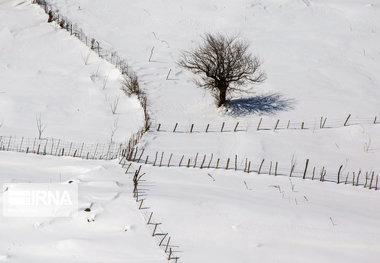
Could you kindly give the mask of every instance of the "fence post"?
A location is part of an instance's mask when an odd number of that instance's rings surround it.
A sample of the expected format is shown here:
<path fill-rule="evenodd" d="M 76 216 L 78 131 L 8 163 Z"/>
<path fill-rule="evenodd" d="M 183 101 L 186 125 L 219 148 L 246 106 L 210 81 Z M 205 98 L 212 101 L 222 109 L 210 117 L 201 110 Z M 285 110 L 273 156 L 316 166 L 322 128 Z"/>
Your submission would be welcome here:
<path fill-rule="evenodd" d="M 170 163 L 173 155 L 173 153 L 171 153 L 168 163 L 167 167 L 170 167 Z"/>
<path fill-rule="evenodd" d="M 344 124 L 344 126 L 348 126 L 347 125 L 349 118 L 350 120 L 351 114 L 349 114 Z"/>
<path fill-rule="evenodd" d="M 343 167 L 343 165 L 341 165 L 338 172 L 337 179 L 337 184 L 341 183 L 340 182 L 340 174 Z"/>
<path fill-rule="evenodd" d="M 291 168 L 290 174 L 289 177 L 291 177 L 295 167 L 294 163 Z"/>
<path fill-rule="evenodd" d="M 236 133 L 239 123 L 238 121 L 234 129 L 234 133 L 235 131 Z"/>
<path fill-rule="evenodd" d="M 307 171 L 309 160 L 310 159 L 307 159 L 306 162 L 305 168 L 303 176 L 303 180 L 304 178 L 305 180 Z"/>
<path fill-rule="evenodd" d="M 195 159 L 193 168 L 197 167 L 196 166 L 198 155 L 198 154 L 197 152 Z"/>
<path fill-rule="evenodd" d="M 258 174 L 262 173 L 261 172 L 262 167 L 265 160 L 266 159 L 263 159 L 259 167 Z"/>
<path fill-rule="evenodd" d="M 257 131 L 259 131 L 262 120 L 262 119 L 261 117 L 257 127 Z"/>
<path fill-rule="evenodd" d="M 275 176 L 277 176 L 277 174 L 278 162 L 276 160 L 275 169 Z"/>
<path fill-rule="evenodd" d="M 275 131 L 277 129 L 280 119 L 278 119 L 275 126 L 273 131 Z"/>

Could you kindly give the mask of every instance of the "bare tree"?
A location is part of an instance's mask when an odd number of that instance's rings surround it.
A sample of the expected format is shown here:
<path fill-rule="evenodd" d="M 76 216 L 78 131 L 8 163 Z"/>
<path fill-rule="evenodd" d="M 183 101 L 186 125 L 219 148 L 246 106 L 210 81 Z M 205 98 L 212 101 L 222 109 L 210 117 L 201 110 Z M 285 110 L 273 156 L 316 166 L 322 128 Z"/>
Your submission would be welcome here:
<path fill-rule="evenodd" d="M 203 38 L 203 41 L 195 50 L 182 52 L 182 56 L 178 63 L 180 66 L 200 76 L 200 80 L 196 82 L 200 86 L 211 90 L 217 101 L 218 106 L 224 106 L 228 101 L 227 96 L 234 92 L 248 92 L 247 85 L 252 84 L 262 83 L 266 77 L 264 72 L 260 71 L 261 62 L 259 58 L 249 53 L 249 44 L 246 42 L 235 37 L 231 37 L 220 34 L 214 34 L 206 33 Z"/>
<path fill-rule="evenodd" d="M 44 124 L 42 120 L 41 113 L 40 114 L 36 116 L 36 123 L 38 131 L 39 139 L 41 139 L 43 133 L 46 128 L 46 124 Z"/>

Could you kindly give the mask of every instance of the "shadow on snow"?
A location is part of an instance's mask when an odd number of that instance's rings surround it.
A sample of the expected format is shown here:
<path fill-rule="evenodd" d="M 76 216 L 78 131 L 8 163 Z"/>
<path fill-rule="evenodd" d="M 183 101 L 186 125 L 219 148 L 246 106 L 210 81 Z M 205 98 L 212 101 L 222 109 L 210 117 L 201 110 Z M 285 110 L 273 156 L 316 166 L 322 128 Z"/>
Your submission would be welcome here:
<path fill-rule="evenodd" d="M 281 111 L 286 111 L 290 110 L 294 108 L 295 100 L 293 99 L 288 99 L 284 98 L 281 94 L 277 93 L 270 94 L 260 95 L 258 96 L 231 100 L 226 108 L 228 114 L 235 116 L 243 116 L 251 114 L 268 115 L 272 115 L 277 113 Z"/>

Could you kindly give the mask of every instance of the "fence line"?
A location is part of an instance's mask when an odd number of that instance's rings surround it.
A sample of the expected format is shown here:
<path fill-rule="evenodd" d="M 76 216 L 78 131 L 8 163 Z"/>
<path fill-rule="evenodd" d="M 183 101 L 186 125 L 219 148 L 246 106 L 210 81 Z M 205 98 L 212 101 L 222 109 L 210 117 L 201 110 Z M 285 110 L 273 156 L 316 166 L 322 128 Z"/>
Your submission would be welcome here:
<path fill-rule="evenodd" d="M 124 165 L 127 161 L 136 163 L 140 163 L 160 167 L 180 167 L 204 169 L 214 169 L 234 171 L 242 171 L 246 173 L 263 174 L 277 176 L 285 176 L 313 180 L 318 180 L 322 182 L 331 182 L 349 184 L 356 186 L 364 186 L 364 188 L 378 190 L 378 173 L 372 170 L 368 171 L 359 169 L 356 171 L 344 171 L 343 165 L 337 165 L 337 167 L 329 167 L 321 165 L 311 165 L 308 158 L 300 166 L 295 163 L 286 164 L 271 160 L 265 159 L 257 159 L 253 161 L 247 158 L 239 159 L 237 154 L 231 158 L 219 158 L 213 154 L 199 154 L 186 156 L 185 154 L 175 156 L 171 153 L 165 155 L 165 152 L 155 152 L 153 155 L 145 154 L 145 149 L 140 149 L 136 148 L 131 148 L 129 152 L 123 152 L 120 162 Z"/>
<path fill-rule="evenodd" d="M 21 137 L 23 138 L 8 136 L 0 136 L 0 151 L 6 151 L 30 153 L 41 155 L 66 156 L 95 160 L 108 160 L 115 159 L 121 156 L 122 152 L 126 145 L 119 143 L 115 143 L 101 144 L 72 142 L 59 139 L 51 138 L 42 139 Z"/>
<path fill-rule="evenodd" d="M 101 58 L 107 61 L 115 66 L 121 73 L 128 84 L 127 80 L 137 86 L 138 92 L 132 92 L 136 94 L 144 113 L 144 129 L 147 131 L 150 127 L 151 124 L 149 112 L 147 108 L 147 97 L 144 92 L 139 90 L 139 85 L 137 76 L 135 72 L 129 66 L 126 60 L 119 55 L 116 51 L 104 48 L 102 44 L 97 40 L 93 37 L 86 35 L 82 29 L 78 25 L 74 23 L 66 17 L 60 14 L 59 10 L 45 0 L 33 0 L 32 3 L 39 5 L 45 12 L 48 16 L 48 22 L 55 22 L 63 29 L 67 31 L 78 39 L 97 54 Z"/>
<path fill-rule="evenodd" d="M 343 119 L 330 119 L 322 116 L 318 121 L 313 122 L 309 121 L 305 122 L 301 121 L 294 122 L 290 120 L 273 119 L 267 120 L 263 117 L 257 118 L 251 121 L 227 122 L 215 123 L 208 123 L 196 124 L 198 123 L 185 124 L 178 122 L 171 124 L 156 123 L 151 125 L 149 131 L 164 132 L 198 133 L 219 132 L 257 131 L 266 131 L 270 130 L 274 131 L 279 130 L 309 130 L 322 129 L 346 127 L 355 125 L 370 124 L 377 125 L 375 124 L 380 124 L 377 120 L 377 116 L 370 118 L 357 117 L 353 118 L 350 113 L 348 116 Z"/>
<path fill-rule="evenodd" d="M 145 221 L 152 232 L 152 237 L 154 237 L 159 248 L 163 249 L 164 253 L 167 254 L 167 260 L 179 263 L 179 256 L 175 255 L 180 252 L 173 250 L 179 246 L 173 246 L 171 236 L 161 228 L 161 223 L 155 221 L 155 217 L 153 215 L 153 211 L 149 211 L 150 207 L 144 207 L 144 201 L 147 200 L 145 190 L 147 186 L 144 184 L 145 180 L 140 179 L 146 174 L 141 172 L 141 164 L 138 169 L 133 172 L 133 183 L 134 187 L 133 192 L 133 196 L 138 206 L 138 208 Z M 123 162 L 124 158 L 119 161 L 123 168 L 126 166 L 126 162 Z M 132 164 L 131 162 L 127 167 L 125 173 L 127 173 Z"/>
<path fill-rule="evenodd" d="M 134 148 L 140 140 L 144 133 L 143 129 L 131 135 L 128 143 L 97 143 L 73 142 L 55 138 L 43 138 L 45 139 L 34 138 L 7 136 L 0 136 L 0 151 L 6 151 L 28 153 L 40 155 L 65 156 L 95 160 L 109 160 L 116 159 L 122 156 L 125 151 L 129 151 L 130 148 Z"/>

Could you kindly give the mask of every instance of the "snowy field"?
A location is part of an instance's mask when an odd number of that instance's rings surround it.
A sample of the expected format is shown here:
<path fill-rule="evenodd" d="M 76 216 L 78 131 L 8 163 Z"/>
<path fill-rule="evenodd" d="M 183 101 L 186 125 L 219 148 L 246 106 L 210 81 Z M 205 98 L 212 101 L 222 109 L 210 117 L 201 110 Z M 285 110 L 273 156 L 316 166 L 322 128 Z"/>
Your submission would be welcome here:
<path fill-rule="evenodd" d="M 227 262 L 335 262 L 377 262 L 379 258 L 380 216 L 379 196 L 378 192 L 351 186 L 328 183 L 304 181 L 298 178 L 275 177 L 264 175 L 249 175 L 239 172 L 214 171 L 182 168 L 154 168 L 145 165 L 142 169 L 145 181 L 140 188 L 147 189 L 144 205 L 157 211 L 156 218 L 175 239 L 181 252 L 178 254 L 184 262 Z"/>
<path fill-rule="evenodd" d="M 373 173 L 376 179 L 380 172 L 378 161 L 380 157 L 380 74 L 380 2 L 364 0 L 320 0 L 154 1 L 48 0 L 66 17 L 100 42 L 103 47 L 122 56 L 138 75 L 141 87 L 146 94 L 153 125 L 138 144 L 139 153 L 145 149 L 139 164 L 132 164 L 127 175 L 117 161 L 93 161 L 5 152 L 0 152 L 0 182 L 66 183 L 70 180 L 79 185 L 79 205 L 78 214 L 66 219 L 0 217 L 0 262 L 126 262 L 135 263 L 166 262 L 168 255 L 156 244 L 161 234 L 168 233 L 172 238 L 171 247 L 180 262 L 261 262 L 265 263 L 310 262 L 378 262 L 380 253 L 379 192 L 363 188 L 365 171 Z M 0 0 L 0 136 L 38 137 L 36 118 L 40 116 L 46 128 L 42 137 L 93 143 L 124 142 L 143 125 L 143 114 L 138 99 L 126 97 L 120 89 L 122 76 L 114 66 L 100 59 L 81 42 L 54 23 L 46 24 L 48 17 L 40 7 L 23 0 Z M 227 110 L 217 108 L 209 92 L 197 87 L 192 80 L 194 76 L 177 66 L 181 51 L 196 47 L 205 32 L 236 34 L 251 43 L 251 51 L 262 59 L 267 80 L 250 94 L 237 94 Z M 322 167 L 327 170 L 326 180 L 335 181 L 340 164 L 343 182 L 348 172 L 348 184 L 305 180 L 301 179 L 306 159 L 310 160 L 306 176 L 310 180 L 312 168 L 316 167 L 318 179 Z M 142 166 L 139 188 L 145 199 L 141 211 L 132 196 L 134 172 L 149 155 L 149 164 Z M 159 224 L 159 236 L 152 238 L 152 225 L 145 225 L 150 211 L 154 212 L 153 221 Z M 197 167 L 203 160 L 211 169 L 177 167 L 183 155 L 182 166 L 193 165 L 197 154 Z M 352 185 L 352 172 L 356 173 L 362 171 L 358 187 Z M 229 170 L 213 169 L 219 157 L 222 169 L 230 157 Z M 163 167 L 151 166 L 157 153 L 157 165 L 163 155 Z M 243 173 L 247 160 L 252 162 L 250 174 Z M 325 129 L 320 128 L 320 117 L 327 117 Z M 275 161 L 279 164 L 278 177 L 273 176 Z M 112 113 L 111 104 L 119 100 L 116 112 Z M 289 172 L 294 164 L 295 178 L 289 178 Z M 238 171 L 234 171 L 235 154 L 238 158 Z M 256 174 L 263 159 L 261 175 Z M 237 132 L 232 132 L 238 121 Z M 224 132 L 219 132 L 224 122 Z M 350 118 L 344 127 L 348 113 Z M 176 133 L 172 132 L 178 122 Z"/>
<path fill-rule="evenodd" d="M 46 24 L 46 16 L 41 8 L 36 5 L 30 5 L 30 1 L 0 1 L 0 41 L 1 45 L 0 52 L 0 131 L 1 135 L 24 137 L 38 137 L 36 118 L 40 117 L 45 130 L 43 134 L 44 138 L 51 137 L 74 141 L 101 142 L 105 143 L 111 141 L 111 133 L 115 130 L 113 140 L 122 142 L 129 138 L 130 134 L 136 132 L 142 124 L 143 115 L 137 99 L 126 97 L 120 89 L 121 85 L 121 74 L 112 66 L 99 58 L 79 41 L 53 24 Z M 113 115 L 110 104 L 119 98 L 117 110 Z"/>
<path fill-rule="evenodd" d="M 226 1 L 215 0 L 207 1 L 159 1 L 153 0 L 131 1 L 73 0 L 51 0 L 55 5 L 66 15 L 101 42 L 116 50 L 129 61 L 139 75 L 143 87 L 150 99 L 150 107 L 154 121 L 161 122 L 210 122 L 220 120 L 228 120 L 248 114 L 248 118 L 254 114 L 276 115 L 276 118 L 306 121 L 315 117 L 326 116 L 331 118 L 344 117 L 349 113 L 368 118 L 380 113 L 378 103 L 380 96 L 379 84 L 380 30 L 380 6 L 378 1 L 356 0 L 317 0 L 248 0 Z M 250 94 L 234 104 L 240 110 L 230 117 L 214 107 L 212 97 L 202 89 L 196 87 L 192 80 L 193 76 L 176 65 L 181 51 L 194 47 L 200 42 L 202 34 L 208 32 L 220 32 L 239 35 L 251 43 L 251 50 L 264 61 L 263 68 L 269 77 L 263 85 L 254 88 L 255 94 Z M 166 81 L 168 70 L 172 69 L 171 77 Z M 152 61 L 147 61 L 154 46 Z"/>
<path fill-rule="evenodd" d="M 292 161 L 302 165 L 307 158 L 320 167 L 325 166 L 336 173 L 341 164 L 346 171 L 373 170 L 379 173 L 376 164 L 379 154 L 379 134 L 377 125 L 372 125 L 376 116 L 380 114 L 378 104 L 380 100 L 379 83 L 380 38 L 378 34 L 380 27 L 380 5 L 366 1 L 303 1 L 299 0 L 265 1 L 210 1 L 206 3 L 198 1 L 172 1 L 160 2 L 147 0 L 131 3 L 127 1 L 75 1 L 69 0 L 61 1 L 51 0 L 59 9 L 110 49 L 116 50 L 127 59 L 139 76 L 143 88 L 148 95 L 149 107 L 153 121 L 152 132 L 160 125 L 162 130 L 171 131 L 177 122 L 179 131 L 189 131 L 192 123 L 197 131 L 204 131 L 208 123 L 212 131 L 219 131 L 223 121 L 230 132 L 238 120 L 243 131 L 248 129 L 248 133 L 230 134 L 194 134 L 148 133 L 139 148 L 146 148 L 146 154 L 152 155 L 164 151 L 169 156 L 172 152 L 179 159 L 182 155 L 211 154 L 224 159 L 238 155 L 242 161 L 247 158 L 257 163 L 263 159 L 278 162 L 290 170 Z M 182 51 L 196 46 L 204 32 L 222 32 L 239 35 L 251 43 L 251 50 L 264 60 L 263 68 L 268 76 L 266 83 L 254 88 L 254 94 L 246 94 L 233 100 L 228 111 L 217 109 L 209 92 L 197 87 L 193 82 L 193 76 L 176 65 Z M 326 127 L 335 129 L 319 130 L 320 116 L 327 117 Z M 260 117 L 264 117 L 262 125 L 265 131 L 256 132 Z M 348 123 L 357 126 L 342 127 L 348 115 L 352 114 Z M 282 130 L 273 132 L 277 119 Z M 169 80 L 165 79 L 169 69 L 173 69 Z M 147 61 L 153 46 L 152 62 Z M 306 131 L 299 130 L 303 121 Z M 291 129 L 285 132 L 289 119 Z"/>
<path fill-rule="evenodd" d="M 162 251 L 158 248 L 137 208 L 136 204 L 132 197 L 132 188 L 131 179 L 126 176 L 123 169 L 116 162 L 94 161 L 87 161 L 69 158 L 52 157 L 0 152 L 0 164 L 1 168 L 0 177 L 1 184 L 8 183 L 59 183 L 66 184 L 71 181 L 79 186 L 79 210 L 76 216 L 69 218 L 24 218 L 0 217 L 0 230 L 2 234 L 0 238 L 0 262 L 95 262 L 112 262 L 147 263 L 166 262 Z M 1 207 L 4 194 L 1 190 Z M 85 208 L 90 208 L 91 212 L 85 212 Z"/>

